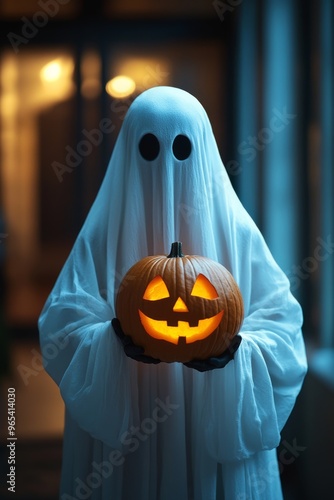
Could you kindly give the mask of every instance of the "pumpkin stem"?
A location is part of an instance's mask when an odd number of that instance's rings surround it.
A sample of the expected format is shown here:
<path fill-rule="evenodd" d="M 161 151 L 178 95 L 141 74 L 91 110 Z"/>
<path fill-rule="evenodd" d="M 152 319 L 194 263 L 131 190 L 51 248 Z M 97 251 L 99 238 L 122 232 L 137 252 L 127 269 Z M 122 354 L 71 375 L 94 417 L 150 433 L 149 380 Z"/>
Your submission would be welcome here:
<path fill-rule="evenodd" d="M 172 242 L 170 254 L 167 256 L 168 258 L 177 257 L 184 257 L 184 255 L 182 252 L 182 243 L 180 242 L 174 242 L 173 244 Z"/>

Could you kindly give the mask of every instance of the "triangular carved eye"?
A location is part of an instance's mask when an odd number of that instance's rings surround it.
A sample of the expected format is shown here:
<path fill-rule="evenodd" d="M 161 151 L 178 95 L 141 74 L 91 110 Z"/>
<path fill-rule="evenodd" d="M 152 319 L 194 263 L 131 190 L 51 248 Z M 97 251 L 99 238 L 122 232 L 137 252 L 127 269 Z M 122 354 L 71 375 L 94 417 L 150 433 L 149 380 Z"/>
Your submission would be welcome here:
<path fill-rule="evenodd" d="M 148 285 L 144 293 L 143 297 L 144 299 L 153 301 L 158 300 L 165 298 L 168 298 L 170 295 L 168 291 L 167 287 L 161 276 L 156 276 Z"/>
<path fill-rule="evenodd" d="M 195 296 L 208 299 L 214 299 L 219 297 L 217 292 L 215 288 L 211 283 L 203 274 L 199 274 L 193 287 L 191 294 L 193 296 Z"/>

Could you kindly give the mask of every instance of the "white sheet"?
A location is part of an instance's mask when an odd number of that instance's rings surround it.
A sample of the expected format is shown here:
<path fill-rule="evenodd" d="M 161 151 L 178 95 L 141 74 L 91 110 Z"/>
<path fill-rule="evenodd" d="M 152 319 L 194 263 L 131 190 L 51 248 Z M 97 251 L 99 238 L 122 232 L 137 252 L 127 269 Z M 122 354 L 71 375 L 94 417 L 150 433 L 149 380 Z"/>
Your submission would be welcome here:
<path fill-rule="evenodd" d="M 141 94 L 130 107 L 117 140 L 104 181 L 71 253 L 43 310 L 39 322 L 41 347 L 47 359 L 46 369 L 59 386 L 67 409 L 61 492 L 61 500 L 77 498 L 140 500 L 214 500 L 280 500 L 281 490 L 275 450 L 280 440 L 280 433 L 293 407 L 306 371 L 306 358 L 301 330 L 302 320 L 301 308 L 289 292 L 289 282 L 272 257 L 259 231 L 237 198 L 221 160 L 208 118 L 202 106 L 193 96 L 181 90 L 168 87 L 155 87 Z M 168 253 L 172 241 L 182 241 L 184 253 L 203 255 L 220 262 L 232 273 L 243 293 L 245 318 L 241 331 L 243 341 L 233 360 L 223 369 L 200 373 L 178 363 L 153 365 L 138 363 L 126 357 L 109 321 L 115 316 L 115 297 L 122 278 L 131 265 L 147 255 Z M 138 149 L 140 138 L 147 133 L 154 133 L 160 142 L 160 154 L 151 162 L 142 158 Z M 172 154 L 173 139 L 181 133 L 191 140 L 192 150 L 188 159 L 179 162 Z M 57 356 L 50 360 L 45 350 L 47 345 L 55 342 L 59 347 Z"/>

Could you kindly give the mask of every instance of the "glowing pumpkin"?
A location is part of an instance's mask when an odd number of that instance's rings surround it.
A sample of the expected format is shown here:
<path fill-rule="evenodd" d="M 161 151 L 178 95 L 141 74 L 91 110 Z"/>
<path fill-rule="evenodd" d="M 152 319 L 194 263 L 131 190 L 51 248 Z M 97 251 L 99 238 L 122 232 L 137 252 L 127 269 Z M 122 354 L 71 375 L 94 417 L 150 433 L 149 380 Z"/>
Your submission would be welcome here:
<path fill-rule="evenodd" d="M 180 242 L 172 243 L 172 250 L 168 256 L 162 255 L 146 257 L 134 265 L 125 276 L 119 290 L 116 303 L 116 313 L 125 334 L 130 336 L 135 345 L 143 346 L 145 354 L 167 362 L 177 361 L 187 362 L 193 359 L 204 359 L 219 355 L 228 348 L 230 341 L 239 331 L 243 318 L 243 303 L 240 291 L 231 274 L 220 264 L 210 259 L 200 256 L 183 256 Z"/>

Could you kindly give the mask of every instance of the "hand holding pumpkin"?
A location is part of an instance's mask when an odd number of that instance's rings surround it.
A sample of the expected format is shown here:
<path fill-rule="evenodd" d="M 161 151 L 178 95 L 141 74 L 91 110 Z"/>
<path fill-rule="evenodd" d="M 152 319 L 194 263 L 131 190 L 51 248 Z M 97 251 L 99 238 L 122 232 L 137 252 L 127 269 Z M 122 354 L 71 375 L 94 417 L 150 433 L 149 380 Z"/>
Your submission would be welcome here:
<path fill-rule="evenodd" d="M 242 339 L 238 334 L 232 340 L 230 346 L 219 356 L 209 358 L 205 360 L 200 359 L 196 359 L 184 364 L 186 366 L 201 372 L 208 371 L 219 368 L 224 368 L 234 357 L 235 353 L 239 347 Z M 117 318 L 112 319 L 112 325 L 116 335 L 120 340 L 123 346 L 125 354 L 129 357 L 137 361 L 149 364 L 157 364 L 161 362 L 160 360 L 144 354 L 144 348 L 134 344 L 130 336 L 125 335 Z"/>
<path fill-rule="evenodd" d="M 219 356 L 211 357 L 206 360 L 199 359 L 195 359 L 191 361 L 183 364 L 186 366 L 197 370 L 201 372 L 208 371 L 219 368 L 223 368 L 233 359 L 235 353 L 239 347 L 242 340 L 242 338 L 240 335 L 236 335 L 232 340 L 230 346 Z"/>
<path fill-rule="evenodd" d="M 119 320 L 115 317 L 112 321 L 112 325 L 116 335 L 120 340 L 123 346 L 125 354 L 129 357 L 137 361 L 146 363 L 155 364 L 160 363 L 160 360 L 144 354 L 144 348 L 134 344 L 130 336 L 125 335 L 121 327 Z"/>

